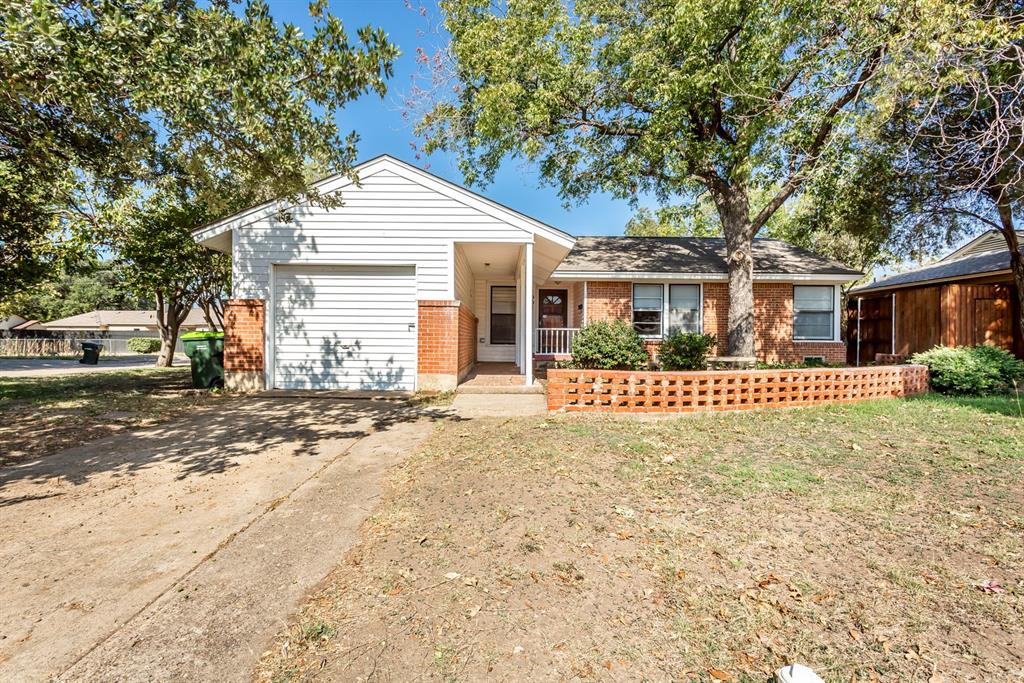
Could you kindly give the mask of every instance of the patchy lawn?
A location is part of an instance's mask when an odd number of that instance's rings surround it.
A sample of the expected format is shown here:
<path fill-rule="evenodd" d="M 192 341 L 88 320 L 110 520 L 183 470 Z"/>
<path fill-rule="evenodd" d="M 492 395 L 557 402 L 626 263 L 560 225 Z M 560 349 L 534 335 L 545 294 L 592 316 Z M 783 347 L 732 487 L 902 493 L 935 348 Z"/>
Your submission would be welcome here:
<path fill-rule="evenodd" d="M 28 458 L 43 456 L 106 436 L 120 430 L 142 427 L 173 419 L 194 407 L 219 399 L 217 395 L 192 389 L 188 366 L 165 369 L 145 369 L 46 377 L 0 377 L 0 466 Z"/>
<path fill-rule="evenodd" d="M 260 662 L 260 680 L 567 680 L 571 679 L 761 681 L 785 662 L 805 662 L 830 681 L 886 681 L 1022 680 L 1024 669 L 1024 426 L 1012 399 L 960 400 L 927 397 L 913 400 L 652 421 L 580 415 L 440 424 L 424 448 L 393 473 L 386 496 L 364 529 L 362 546 L 344 559 Z"/>

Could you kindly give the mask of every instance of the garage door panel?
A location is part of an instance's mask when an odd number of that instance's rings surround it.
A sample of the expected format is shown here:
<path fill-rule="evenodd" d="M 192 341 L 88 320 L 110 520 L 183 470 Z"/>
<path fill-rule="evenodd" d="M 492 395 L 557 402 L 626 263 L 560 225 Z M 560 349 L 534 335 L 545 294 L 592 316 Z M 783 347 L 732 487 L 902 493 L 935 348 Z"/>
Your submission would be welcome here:
<path fill-rule="evenodd" d="M 275 298 L 274 313 L 275 347 L 274 359 L 275 385 L 281 388 L 365 390 L 412 390 L 415 385 L 417 309 L 414 270 L 408 267 L 275 266 Z"/>

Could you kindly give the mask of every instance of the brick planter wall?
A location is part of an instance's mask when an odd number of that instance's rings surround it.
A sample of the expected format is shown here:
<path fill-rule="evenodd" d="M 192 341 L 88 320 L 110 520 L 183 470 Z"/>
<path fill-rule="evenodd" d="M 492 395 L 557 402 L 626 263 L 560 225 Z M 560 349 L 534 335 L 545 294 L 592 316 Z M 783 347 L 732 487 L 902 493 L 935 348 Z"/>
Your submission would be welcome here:
<path fill-rule="evenodd" d="M 265 301 L 260 299 L 229 299 L 226 304 L 224 314 L 225 336 L 224 364 L 226 389 L 238 391 L 255 391 L 264 389 L 264 339 Z"/>
<path fill-rule="evenodd" d="M 674 413 L 792 407 L 837 402 L 849 402 L 914 395 L 928 391 L 928 369 L 921 364 L 862 368 L 824 368 L 793 370 L 770 370 L 691 372 L 644 372 L 552 369 L 548 371 L 547 398 L 549 410 L 597 412 Z"/>

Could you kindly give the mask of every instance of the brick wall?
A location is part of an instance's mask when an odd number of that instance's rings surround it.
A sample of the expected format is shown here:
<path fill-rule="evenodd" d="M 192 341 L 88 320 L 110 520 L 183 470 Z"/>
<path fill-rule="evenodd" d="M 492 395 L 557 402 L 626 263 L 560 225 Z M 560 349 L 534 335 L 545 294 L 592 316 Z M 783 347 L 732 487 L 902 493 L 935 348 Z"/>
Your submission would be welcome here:
<path fill-rule="evenodd" d="M 454 389 L 458 383 L 460 366 L 461 307 L 459 301 L 443 300 L 420 300 L 418 304 L 418 350 L 417 361 L 418 389 L 428 391 L 445 391 Z"/>
<path fill-rule="evenodd" d="M 845 344 L 841 342 L 801 342 L 792 340 L 793 300 L 793 285 L 789 283 L 754 283 L 755 309 L 755 354 L 761 362 L 802 362 L 807 356 L 819 356 L 829 363 L 845 363 Z M 589 282 L 588 286 L 588 317 L 590 321 L 619 319 L 631 322 L 632 282 Z M 703 284 L 703 328 L 705 333 L 716 335 L 719 344 L 714 353 L 727 355 L 728 331 L 728 284 L 723 282 L 709 282 Z M 649 353 L 655 354 L 660 344 L 649 340 L 646 344 Z"/>
<path fill-rule="evenodd" d="M 587 318 L 589 323 L 603 320 L 608 321 L 619 319 L 631 322 L 632 308 L 632 283 L 620 281 L 608 281 L 604 282 L 587 282 Z"/>
<path fill-rule="evenodd" d="M 583 326 L 583 319 L 584 287 L 583 282 L 577 281 L 569 284 L 569 298 L 572 307 L 569 313 L 569 319 L 568 326 L 577 328 Z"/>
<path fill-rule="evenodd" d="M 231 390 L 256 390 L 263 389 L 265 301 L 260 299 L 229 299 L 226 305 L 224 314 L 225 334 L 224 367 L 225 371 L 225 385 Z"/>
<path fill-rule="evenodd" d="M 921 365 L 899 365 L 865 368 L 820 368 L 801 370 L 761 370 L 694 372 L 648 372 L 552 369 L 547 372 L 547 401 L 549 410 L 596 412 L 671 413 L 741 410 L 803 406 L 836 402 L 848 402 L 908 396 L 928 391 L 928 368 Z"/>
<path fill-rule="evenodd" d="M 466 304 L 461 303 L 458 310 L 458 375 L 460 380 L 470 372 L 476 364 L 478 319 Z"/>

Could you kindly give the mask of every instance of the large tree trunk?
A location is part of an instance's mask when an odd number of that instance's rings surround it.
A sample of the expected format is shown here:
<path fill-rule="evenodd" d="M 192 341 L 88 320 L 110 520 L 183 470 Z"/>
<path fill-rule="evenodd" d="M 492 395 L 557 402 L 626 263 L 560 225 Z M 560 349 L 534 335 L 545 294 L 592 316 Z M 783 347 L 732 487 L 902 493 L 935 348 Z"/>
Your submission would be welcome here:
<path fill-rule="evenodd" d="M 1021 313 L 1017 323 L 1021 337 L 1024 338 L 1024 259 L 1021 254 L 1019 241 L 1015 230 L 1011 207 L 1008 202 L 1001 194 L 996 202 L 1003 234 L 1010 253 L 1010 265 L 1016 287 L 1018 302 L 1018 309 Z"/>
<path fill-rule="evenodd" d="M 188 313 L 188 309 L 178 297 L 172 296 L 169 301 L 165 299 L 164 292 L 157 290 L 156 295 L 158 328 L 161 336 L 161 345 L 155 367 L 172 367 L 174 352 L 180 329 L 180 327 Z"/>
<path fill-rule="evenodd" d="M 727 352 L 729 356 L 755 357 L 755 341 L 752 244 L 754 233 L 749 213 L 749 202 L 744 188 L 735 185 L 721 188 L 714 194 L 725 237 L 729 292 L 728 325 L 728 341 Z"/>

